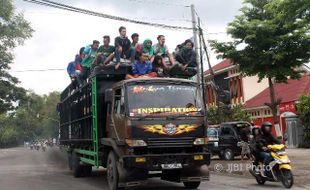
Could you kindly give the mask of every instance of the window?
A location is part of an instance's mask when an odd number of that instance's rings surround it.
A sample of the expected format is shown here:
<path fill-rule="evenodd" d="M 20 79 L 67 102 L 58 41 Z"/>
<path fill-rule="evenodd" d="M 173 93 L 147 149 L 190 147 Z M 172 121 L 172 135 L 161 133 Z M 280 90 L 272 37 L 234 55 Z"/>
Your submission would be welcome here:
<path fill-rule="evenodd" d="M 122 103 L 122 93 L 121 89 L 117 89 L 115 90 L 114 101 L 114 109 L 113 113 L 117 114 L 121 114 L 123 113 L 122 106 L 123 108 Z"/>
<path fill-rule="evenodd" d="M 234 133 L 232 129 L 228 127 L 223 127 L 222 130 L 222 135 L 234 135 Z"/>
<path fill-rule="evenodd" d="M 213 128 L 208 128 L 207 132 L 207 136 L 210 137 L 214 137 L 218 138 L 218 130 Z"/>

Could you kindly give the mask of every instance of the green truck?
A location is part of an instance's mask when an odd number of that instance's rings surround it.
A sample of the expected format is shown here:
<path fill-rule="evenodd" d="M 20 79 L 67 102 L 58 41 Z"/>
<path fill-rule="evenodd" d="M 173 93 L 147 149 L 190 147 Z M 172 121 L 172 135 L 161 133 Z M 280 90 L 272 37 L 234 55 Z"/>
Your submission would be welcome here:
<path fill-rule="evenodd" d="M 124 80 L 125 75 L 130 67 L 124 65 L 117 70 L 105 68 L 96 68 L 87 82 L 81 87 L 75 90 L 71 84 L 62 92 L 58 109 L 60 117 L 60 147 L 67 152 L 69 168 L 72 169 L 75 177 L 91 176 L 92 167 L 101 167 L 106 168 L 107 182 L 110 190 L 116 190 L 144 184 L 151 177 L 159 177 L 163 180 L 181 183 L 187 188 L 198 188 L 201 182 L 209 180 L 209 172 L 207 167 L 210 163 L 210 155 L 207 149 L 208 140 L 207 135 L 206 113 L 203 100 L 199 92 L 197 83 L 187 79 L 171 78 L 141 78 Z"/>

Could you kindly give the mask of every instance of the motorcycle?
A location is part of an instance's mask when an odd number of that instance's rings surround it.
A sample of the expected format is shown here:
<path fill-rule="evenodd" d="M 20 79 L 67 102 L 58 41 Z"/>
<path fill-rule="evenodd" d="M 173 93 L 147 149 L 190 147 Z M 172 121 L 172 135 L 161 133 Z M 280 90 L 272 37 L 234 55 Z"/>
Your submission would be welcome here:
<path fill-rule="evenodd" d="M 270 152 L 271 156 L 271 160 L 267 166 L 263 166 L 265 165 L 259 160 L 257 160 L 253 161 L 252 166 L 250 169 L 250 173 L 254 176 L 258 184 L 263 185 L 264 185 L 266 181 L 279 182 L 280 180 L 285 188 L 290 188 L 293 186 L 294 180 L 292 170 L 292 168 L 290 164 L 290 161 L 285 151 L 285 145 L 281 144 L 277 144 L 279 145 L 268 145 L 267 147 Z"/>

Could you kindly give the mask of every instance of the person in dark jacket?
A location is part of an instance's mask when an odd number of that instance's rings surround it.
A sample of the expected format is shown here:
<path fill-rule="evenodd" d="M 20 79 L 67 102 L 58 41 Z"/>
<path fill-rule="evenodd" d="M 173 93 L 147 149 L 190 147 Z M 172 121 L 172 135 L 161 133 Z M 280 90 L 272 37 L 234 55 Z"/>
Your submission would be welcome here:
<path fill-rule="evenodd" d="M 167 77 L 169 76 L 168 73 L 167 75 L 169 68 L 163 60 L 164 59 L 160 56 L 155 56 L 154 61 L 152 63 L 152 71 L 156 73 L 157 75 L 157 77 Z"/>
<path fill-rule="evenodd" d="M 120 65 L 120 60 L 121 58 L 128 59 L 130 58 L 131 63 L 133 63 L 135 56 L 135 49 L 131 46 L 131 42 L 130 41 L 126 35 L 126 29 L 123 25 L 119 28 L 119 32 L 120 36 L 116 37 L 115 40 L 115 52 L 116 64 L 115 69 L 118 69 Z"/>
<path fill-rule="evenodd" d="M 281 144 L 281 142 L 274 137 L 271 132 L 272 126 L 273 125 L 269 122 L 264 122 L 261 126 L 261 130 L 262 134 L 260 139 L 258 139 L 256 146 L 258 153 L 259 156 L 263 161 L 266 166 L 270 160 L 271 156 L 268 150 L 267 146 L 270 145 L 277 144 Z"/>
<path fill-rule="evenodd" d="M 179 47 L 179 49 L 176 54 L 176 59 L 179 64 L 175 64 L 172 69 L 171 72 L 172 75 L 180 75 L 193 76 L 197 73 L 197 69 L 196 54 L 194 50 L 193 51 L 194 44 L 191 40 L 187 39 L 183 44 L 183 46 Z"/>

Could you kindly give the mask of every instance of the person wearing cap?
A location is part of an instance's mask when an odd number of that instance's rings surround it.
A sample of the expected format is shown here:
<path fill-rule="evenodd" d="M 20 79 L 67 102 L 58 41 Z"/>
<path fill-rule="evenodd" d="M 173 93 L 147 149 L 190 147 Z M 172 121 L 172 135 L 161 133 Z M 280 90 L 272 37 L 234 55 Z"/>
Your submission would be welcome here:
<path fill-rule="evenodd" d="M 110 45 L 110 36 L 106 35 L 104 36 L 103 37 L 103 45 L 100 46 L 98 50 L 98 57 L 97 64 L 101 64 L 105 65 L 109 64 L 109 62 L 113 59 L 115 50 L 115 47 Z"/>
<path fill-rule="evenodd" d="M 98 49 L 100 42 L 94 39 L 92 44 L 85 47 L 83 52 L 84 56 L 83 54 L 84 57 L 81 63 L 82 69 L 81 78 L 84 80 L 86 80 L 90 73 L 90 68 L 92 64 L 93 64 L 96 59 L 98 51 Z"/>

